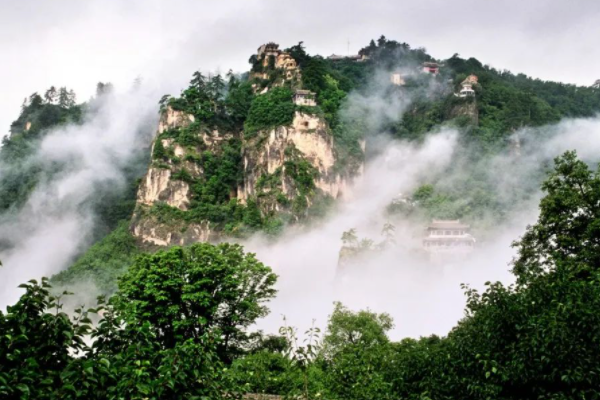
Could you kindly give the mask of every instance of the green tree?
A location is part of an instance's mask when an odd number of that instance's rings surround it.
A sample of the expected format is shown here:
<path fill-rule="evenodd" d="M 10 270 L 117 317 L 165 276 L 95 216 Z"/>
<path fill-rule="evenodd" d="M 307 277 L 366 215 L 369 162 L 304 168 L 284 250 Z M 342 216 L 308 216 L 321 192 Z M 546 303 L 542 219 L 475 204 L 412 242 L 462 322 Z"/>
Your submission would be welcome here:
<path fill-rule="evenodd" d="M 274 87 L 266 93 L 255 97 L 252 101 L 244 127 L 246 137 L 251 137 L 261 130 L 266 130 L 281 126 L 286 126 L 291 124 L 293 120 L 295 109 L 294 103 L 292 101 L 292 93 L 290 89 L 285 87 Z"/>
<path fill-rule="evenodd" d="M 386 314 L 378 314 L 368 311 L 353 312 L 344 307 L 341 303 L 335 303 L 334 310 L 330 317 L 326 334 L 323 341 L 323 350 L 324 356 L 327 361 L 325 377 L 328 389 L 331 393 L 333 398 L 344 399 L 365 399 L 369 398 L 386 399 L 393 399 L 391 384 L 386 379 L 386 371 L 388 367 L 390 350 L 389 340 L 386 333 L 394 326 L 391 317 Z"/>
<path fill-rule="evenodd" d="M 565 268 L 570 269 L 577 265 L 582 277 L 588 277 L 593 271 L 592 266 L 600 265 L 600 171 L 592 172 L 584 162 L 577 159 L 576 153 L 572 150 L 555 160 L 555 168 L 541 187 L 548 193 L 541 201 L 538 223 L 530 227 L 520 242 L 515 243 L 519 250 L 519 255 L 514 266 L 514 271 L 517 276 L 519 284 L 525 285 L 550 271 L 562 273 Z"/>
<path fill-rule="evenodd" d="M 354 247 L 358 246 L 358 239 L 355 228 L 350 229 L 350 230 L 343 232 L 341 239 L 343 243 L 344 246 L 349 246 Z"/>
<path fill-rule="evenodd" d="M 223 357 L 244 337 L 243 330 L 268 311 L 264 303 L 274 296 L 276 276 L 251 254 L 244 254 L 241 246 L 224 243 L 216 246 L 201 242 L 188 248 L 177 247 L 150 255 L 140 256 L 119 284 L 118 303 L 126 309 L 127 315 L 138 323 L 149 323 L 156 335 L 156 339 L 169 348 L 183 340 L 199 338 L 206 333 L 214 332 L 221 337 L 220 353 Z"/>
<path fill-rule="evenodd" d="M 57 96 L 57 91 L 55 87 L 53 86 L 51 86 L 46 92 L 44 96 L 44 98 L 46 101 L 46 103 L 53 104 L 56 102 Z"/>
<path fill-rule="evenodd" d="M 76 391 L 67 372 L 72 361 L 72 355 L 85 355 L 86 346 L 83 337 L 90 332 L 90 321 L 85 314 L 80 314 L 74 323 L 61 309 L 60 298 L 49 294 L 50 286 L 45 278 L 39 283 L 34 280 L 20 286 L 26 291 L 16 304 L 7 308 L 6 314 L 0 313 L 0 395 L 4 398 L 27 399 L 36 399 L 61 398 L 52 396 L 53 393 L 67 392 L 71 388 Z"/>

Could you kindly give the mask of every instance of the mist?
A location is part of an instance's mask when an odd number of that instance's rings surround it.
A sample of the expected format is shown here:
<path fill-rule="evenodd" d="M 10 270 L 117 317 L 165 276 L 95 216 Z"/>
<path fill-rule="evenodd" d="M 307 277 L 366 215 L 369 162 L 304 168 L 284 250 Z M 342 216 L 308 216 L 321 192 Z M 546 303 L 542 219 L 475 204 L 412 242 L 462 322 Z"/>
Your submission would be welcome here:
<path fill-rule="evenodd" d="M 555 158 L 568 150 L 576 150 L 580 158 L 595 168 L 600 158 L 600 118 L 566 120 L 556 125 L 524 130 L 514 133 L 521 141 L 520 155 L 507 151 L 490 159 L 484 176 L 494 187 L 494 193 L 508 210 L 504 218 L 495 218 L 496 224 L 466 221 L 476 227 L 473 233 L 478 242 L 473 253 L 462 259 L 435 263 L 431 262 L 422 249 L 422 242 L 428 222 L 418 218 L 387 215 L 385 209 L 400 194 L 409 194 L 422 184 L 432 182 L 441 186 L 459 181 L 471 172 L 463 167 L 451 168 L 464 154 L 458 130 L 448 128 L 428 135 L 423 144 L 387 138 L 382 152 L 367 162 L 363 177 L 356 181 L 351 196 L 339 206 L 326 222 L 307 231 L 290 230 L 276 244 L 258 237 L 245 244 L 248 251 L 255 252 L 260 260 L 272 267 L 279 276 L 277 297 L 270 303 L 271 314 L 259 322 L 257 327 L 268 333 L 277 333 L 285 315 L 287 325 L 298 327 L 301 333 L 309 328 L 315 319 L 315 325 L 324 330 L 335 301 L 340 301 L 353 310 L 366 309 L 390 314 L 396 323 L 389 336 L 395 340 L 410 337 L 447 334 L 464 315 L 466 300 L 461 284 L 483 291 L 487 281 L 509 284 L 514 282 L 510 264 L 517 251 L 510 245 L 523 234 L 527 226 L 536 222 L 541 195 L 540 185 Z M 395 226 L 395 244 L 359 257 L 341 275 L 338 264 L 342 233 L 355 228 L 359 237 L 382 241 L 381 227 L 388 221 Z"/>
<path fill-rule="evenodd" d="M 409 195 L 422 184 L 432 183 L 441 188 L 456 186 L 472 172 L 464 155 L 467 151 L 460 139 L 465 133 L 451 127 L 438 128 L 419 143 L 393 139 L 383 127 L 401 118 L 413 101 L 412 95 L 400 90 L 389 91 L 390 70 L 377 71 L 366 90 L 350 94 L 340 117 L 347 122 L 361 120 L 361 128 L 368 141 L 368 158 L 361 176 L 355 180 L 349 192 L 328 218 L 307 228 L 290 228 L 275 242 L 256 235 L 243 245 L 279 275 L 277 297 L 270 302 L 271 314 L 257 323 L 257 328 L 276 334 L 286 315 L 288 323 L 304 331 L 315 319 L 317 325 L 324 329 L 334 301 L 341 301 L 352 309 L 369 309 L 390 314 L 396 323 L 390 337 L 396 339 L 434 334 L 445 335 L 464 314 L 465 299 L 461 282 L 482 290 L 486 281 L 514 282 L 509 267 L 515 251 L 511 246 L 537 218 L 541 181 L 553 158 L 574 148 L 585 161 L 595 164 L 600 156 L 600 119 L 565 120 L 556 125 L 515 132 L 522 144 L 519 156 L 509 152 L 491 157 L 481 172 L 493 188 L 493 194 L 509 211 L 500 222 L 495 214 L 466 222 L 479 227 L 473 234 L 479 240 L 474 252 L 461 261 L 432 264 L 421 250 L 421 241 L 428 221 L 418 218 L 387 215 L 386 208 L 394 200 Z M 34 157 L 48 167 L 62 165 L 61 173 L 48 175 L 38 184 L 25 205 L 18 213 L 0 216 L 0 242 L 12 245 L 0 251 L 0 306 L 13 303 L 20 295 L 19 284 L 32 278 L 51 275 L 65 268 L 90 244 L 98 222 L 90 204 L 102 190 L 123 190 L 127 183 L 122 170 L 141 154 L 148 154 L 158 119 L 157 102 L 164 91 L 143 89 L 137 92 L 116 93 L 97 101 L 93 110 L 83 124 L 62 127 L 47 134 Z M 355 228 L 360 237 L 381 241 L 381 226 L 389 222 L 395 226 L 395 244 L 356 260 L 349 271 L 339 274 L 338 262 L 342 233 Z M 426 96 L 450 89 L 432 80 L 422 90 Z M 407 76 L 415 72 L 414 66 L 400 66 L 399 70 Z M 86 285 L 71 290 L 92 293 L 95 289 Z M 174 84 L 164 81 L 162 87 Z"/>
<path fill-rule="evenodd" d="M 45 173 L 22 208 L 16 212 L 10 211 L 0 216 L 0 243 L 6 244 L 0 252 L 0 258 L 4 266 L 0 270 L 0 305 L 12 304 L 20 294 L 19 284 L 33 278 L 38 279 L 43 276 L 49 276 L 63 269 L 90 244 L 98 222 L 93 210 L 93 204 L 96 197 L 107 191 L 119 192 L 125 189 L 128 184 L 124 177 L 124 169 L 133 161 L 148 153 L 158 118 L 155 94 L 143 89 L 107 94 L 90 101 L 84 122 L 80 125 L 72 124 L 52 130 L 45 135 L 32 159 L 40 162 Z"/>

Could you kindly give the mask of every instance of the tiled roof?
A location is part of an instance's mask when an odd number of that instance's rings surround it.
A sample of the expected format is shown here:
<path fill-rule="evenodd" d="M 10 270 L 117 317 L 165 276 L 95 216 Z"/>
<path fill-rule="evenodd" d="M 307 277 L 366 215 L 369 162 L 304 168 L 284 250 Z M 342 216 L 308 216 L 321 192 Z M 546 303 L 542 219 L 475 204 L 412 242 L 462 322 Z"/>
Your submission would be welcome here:
<path fill-rule="evenodd" d="M 433 220 L 431 224 L 428 227 L 428 229 L 469 229 L 470 225 L 460 223 L 460 220 Z"/>

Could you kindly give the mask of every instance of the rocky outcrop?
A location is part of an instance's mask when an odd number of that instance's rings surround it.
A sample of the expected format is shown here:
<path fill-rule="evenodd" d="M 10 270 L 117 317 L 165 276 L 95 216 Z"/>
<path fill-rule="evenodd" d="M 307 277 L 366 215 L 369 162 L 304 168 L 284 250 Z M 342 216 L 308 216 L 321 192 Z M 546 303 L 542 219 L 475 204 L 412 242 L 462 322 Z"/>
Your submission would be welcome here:
<path fill-rule="evenodd" d="M 166 110 L 163 112 L 159 122 L 158 131 L 159 134 L 169 129 L 178 128 L 187 126 L 195 121 L 195 117 L 193 115 L 185 113 L 185 112 L 173 109 L 171 106 L 167 106 Z"/>
<path fill-rule="evenodd" d="M 171 180 L 172 172 L 170 169 L 151 167 L 139 187 L 138 196 L 138 203 L 150 206 L 159 201 L 163 202 L 171 206 L 184 210 L 188 209 L 190 187 L 186 182 Z"/>
<path fill-rule="evenodd" d="M 167 221 L 161 220 L 160 216 L 153 215 L 149 207 L 142 206 L 137 209 L 131 225 L 131 232 L 141 243 L 145 247 L 158 247 L 160 246 L 187 245 L 198 242 L 213 242 L 218 240 L 219 236 L 212 228 L 210 223 L 206 221 L 199 223 L 186 223 L 185 221 L 176 219 Z"/>
<path fill-rule="evenodd" d="M 164 148 L 173 153 L 176 159 L 180 160 L 176 166 L 171 159 L 165 161 L 155 162 L 151 165 L 147 173 L 143 179 L 138 190 L 137 200 L 138 204 L 142 204 L 150 206 L 157 202 L 162 202 L 182 210 L 187 210 L 191 199 L 190 187 L 188 183 L 179 179 L 173 179 L 173 175 L 184 170 L 192 177 L 197 177 L 202 173 L 201 169 L 193 162 L 185 161 L 181 161 L 187 154 L 186 150 L 181 146 L 175 143 L 173 139 L 162 139 L 161 144 Z M 152 150 L 154 151 L 155 142 Z"/>
<path fill-rule="evenodd" d="M 274 43 L 268 43 L 259 47 L 256 57 L 258 62 L 259 68 L 254 68 L 250 75 L 252 79 L 268 80 L 274 74 L 278 77 L 272 81 L 269 86 L 253 85 L 255 92 L 262 94 L 267 92 L 270 87 L 282 86 L 286 84 L 290 84 L 294 87 L 301 87 L 301 73 L 296 61 L 290 54 L 279 49 L 279 45 Z"/>
<path fill-rule="evenodd" d="M 187 160 L 188 156 L 198 155 L 200 148 L 192 149 L 181 146 L 172 138 L 160 138 L 159 134 L 172 129 L 186 128 L 195 121 L 193 116 L 167 107 L 160 119 L 158 129 L 158 135 L 152 147 L 152 153 L 155 154 L 155 147 L 160 145 L 169 156 L 159 160 L 153 160 L 138 189 L 136 209 L 130 227 L 132 233 L 143 245 L 154 246 L 183 245 L 199 241 L 208 241 L 213 239 L 213 232 L 208 222 L 196 223 L 187 223 L 182 220 L 163 218 L 153 207 L 159 205 L 164 205 L 183 211 L 188 210 L 191 202 L 192 192 L 189 183 L 183 178 L 188 176 L 190 180 L 200 177 L 203 172 L 196 162 Z M 203 134 L 203 145 L 210 147 L 217 146 L 222 137 L 215 135 Z"/>
<path fill-rule="evenodd" d="M 168 105 L 162 112 L 152 150 L 152 162 L 138 189 L 136 209 L 130 227 L 132 233 L 144 245 L 151 247 L 189 244 L 194 242 L 217 241 L 223 232 L 239 235 L 266 226 L 275 229 L 289 221 L 298 221 L 325 213 L 332 200 L 347 196 L 350 174 L 340 172 L 332 133 L 317 104 L 298 104 L 291 123 L 268 131 L 264 130 L 245 138 L 240 124 L 231 124 L 227 116 L 210 122 L 210 126 L 220 128 L 210 131 L 208 121 L 196 121 L 194 116 Z M 253 66 L 253 73 L 267 73 L 269 80 L 252 82 L 256 93 L 283 84 L 294 88 L 301 88 L 300 69 L 291 55 L 278 49 L 277 45 L 270 43 L 259 48 L 259 56 Z M 170 102 L 183 107 L 192 107 L 183 100 Z"/>
<path fill-rule="evenodd" d="M 457 104 L 452 107 L 449 113 L 448 118 L 450 119 L 458 117 L 467 117 L 471 125 L 478 125 L 478 118 L 479 114 L 478 111 L 477 102 L 475 98 L 471 97 L 472 98 L 457 99 Z"/>
<path fill-rule="evenodd" d="M 285 172 L 285 162 L 291 158 L 290 147 L 296 150 L 319 172 L 314 185 L 324 193 L 334 198 L 342 197 L 347 189 L 348 180 L 333 170 L 336 159 L 333 138 L 324 120 L 318 116 L 296 112 L 292 125 L 287 127 L 279 127 L 268 132 L 264 135 L 246 144 L 243 155 L 244 171 L 244 181 L 238 190 L 238 199 L 243 201 L 256 194 L 256 185 L 259 178 L 264 174 L 273 174 L 279 171 Z M 282 185 L 282 192 L 289 197 L 293 195 L 293 188 L 283 180 Z"/>

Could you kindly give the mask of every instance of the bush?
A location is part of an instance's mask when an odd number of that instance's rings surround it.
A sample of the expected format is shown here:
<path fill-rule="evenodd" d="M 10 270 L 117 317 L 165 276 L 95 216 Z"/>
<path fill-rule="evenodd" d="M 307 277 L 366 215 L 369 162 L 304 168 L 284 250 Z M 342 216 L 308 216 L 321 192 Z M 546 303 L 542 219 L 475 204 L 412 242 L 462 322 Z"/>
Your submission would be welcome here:
<path fill-rule="evenodd" d="M 253 100 L 244 125 L 245 136 L 248 138 L 254 136 L 258 131 L 270 129 L 280 126 L 286 126 L 292 123 L 295 111 L 295 106 L 292 100 L 292 93 L 289 88 L 281 87 L 275 87 L 268 92 L 258 96 Z"/>

